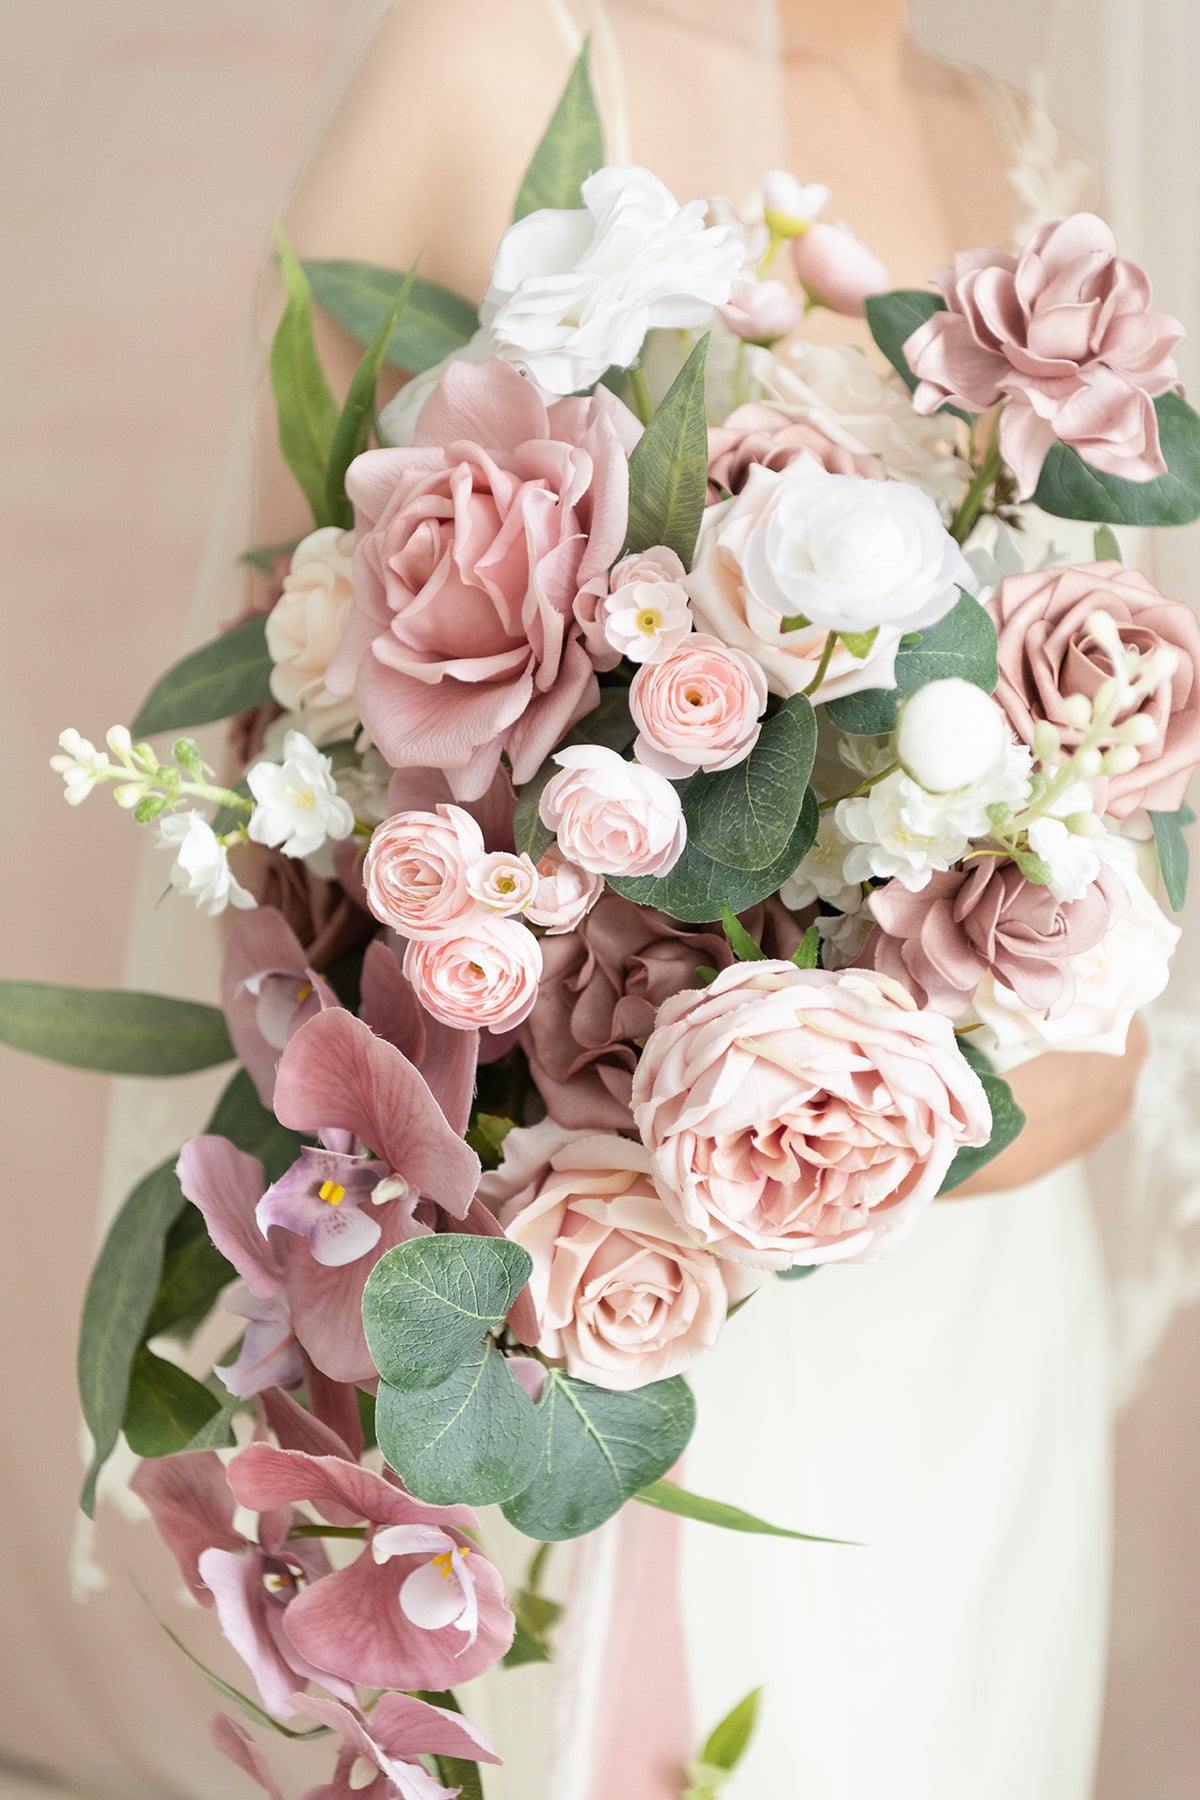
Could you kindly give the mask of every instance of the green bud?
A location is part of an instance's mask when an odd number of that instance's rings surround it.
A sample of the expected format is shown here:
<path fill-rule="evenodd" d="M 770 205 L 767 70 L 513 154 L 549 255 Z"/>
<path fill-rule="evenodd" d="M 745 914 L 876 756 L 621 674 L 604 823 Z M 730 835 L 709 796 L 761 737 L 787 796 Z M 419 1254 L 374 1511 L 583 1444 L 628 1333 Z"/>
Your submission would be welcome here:
<path fill-rule="evenodd" d="M 172 748 L 172 754 L 176 762 L 189 773 L 195 774 L 200 771 L 201 762 L 200 749 L 195 740 L 186 737 L 176 740 Z"/>
<path fill-rule="evenodd" d="M 1012 819 L 1012 809 L 1007 803 L 997 802 L 988 806 L 986 810 L 990 823 L 998 829 L 1002 828 Z"/>
<path fill-rule="evenodd" d="M 1014 859 L 1021 872 L 1028 881 L 1037 885 L 1048 885 L 1052 872 L 1048 863 L 1042 857 L 1031 851 L 1019 851 L 1014 854 Z"/>
<path fill-rule="evenodd" d="M 133 810 L 133 817 L 138 824 L 146 824 L 159 816 L 165 809 L 167 802 L 164 796 L 152 794 L 144 794 Z"/>

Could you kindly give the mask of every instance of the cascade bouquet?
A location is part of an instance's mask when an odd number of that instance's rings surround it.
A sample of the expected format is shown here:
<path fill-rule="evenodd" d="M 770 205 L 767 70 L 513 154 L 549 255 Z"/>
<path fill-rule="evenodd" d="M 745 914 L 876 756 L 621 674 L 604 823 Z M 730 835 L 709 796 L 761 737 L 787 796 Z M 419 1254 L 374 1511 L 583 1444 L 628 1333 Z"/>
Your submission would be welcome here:
<path fill-rule="evenodd" d="M 170 885 L 227 922 L 220 1007 L 9 982 L 0 991 L 0 1036 L 87 1068 L 159 1076 L 238 1061 L 208 1126 L 138 1185 L 109 1230 L 87 1295 L 79 1356 L 84 1411 L 96 1444 L 83 1506 L 120 1435 L 142 1460 L 133 1481 L 194 1593 L 247 1664 L 251 1692 L 223 1683 L 217 1742 L 273 1796 L 268 1738 L 328 1737 L 331 1774 L 308 1800 L 483 1793 L 479 1765 L 496 1759 L 451 1692 L 496 1664 L 549 1657 L 555 1610 L 532 1578 L 506 1595 L 474 1508 L 494 1504 L 539 1547 L 593 1531 L 631 1501 L 742 1529 L 771 1528 L 670 1481 L 695 1422 L 687 1372 L 763 1282 L 890 1255 L 939 1193 L 958 1186 L 1022 1128 L 1004 1072 L 1047 1048 L 1122 1050 L 1131 1015 L 1164 987 L 1186 875 L 1185 790 L 1200 753 L 1200 623 L 1123 562 L 1113 526 L 1175 525 L 1200 516 L 1200 419 L 1178 393 L 1175 323 L 1090 214 L 1045 226 L 1019 254 L 972 250 L 924 291 L 895 291 L 863 245 L 819 217 L 828 194 L 774 173 L 753 216 L 674 199 L 648 170 L 606 166 L 584 53 L 526 177 L 481 309 L 416 276 L 280 253 L 287 300 L 270 358 L 283 452 L 313 512 L 309 536 L 250 553 L 261 588 L 253 611 L 168 672 L 104 751 L 68 730 L 55 760 L 73 804 L 102 786 L 165 846 Z M 344 405 L 333 398 L 313 347 L 315 302 L 366 346 Z M 881 356 L 811 342 L 803 318 L 818 303 L 865 316 Z M 243 758 L 217 776 L 189 730 L 235 716 Z M 215 1311 L 231 1346 L 213 1369 L 187 1347 Z M 1055 519 L 1095 527 L 1082 562 L 1053 545 Z M 383 365 L 416 373 L 377 415 Z"/>

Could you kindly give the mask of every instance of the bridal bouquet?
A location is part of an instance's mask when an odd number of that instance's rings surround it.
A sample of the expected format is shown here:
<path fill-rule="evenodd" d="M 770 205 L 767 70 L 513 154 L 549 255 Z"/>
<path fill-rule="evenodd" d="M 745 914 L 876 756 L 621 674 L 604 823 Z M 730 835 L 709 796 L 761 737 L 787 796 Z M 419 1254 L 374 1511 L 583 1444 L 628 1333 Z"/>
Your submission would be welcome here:
<path fill-rule="evenodd" d="M 331 1739 L 331 1774 L 307 1800 L 478 1793 L 491 1752 L 450 1691 L 497 1664 L 549 1658 L 556 1610 L 532 1574 L 507 1596 L 472 1509 L 494 1504 L 539 1547 L 595 1530 L 629 1501 L 744 1530 L 780 1530 L 671 1482 L 695 1421 L 687 1374 L 764 1282 L 891 1255 L 931 1203 L 1011 1142 L 1023 1123 L 1003 1074 L 1046 1049 L 1122 1050 L 1132 1014 L 1164 987 L 1186 875 L 1185 790 L 1200 753 L 1200 623 L 1123 561 L 1113 526 L 1175 525 L 1200 516 L 1200 419 L 1178 393 L 1175 323 L 1090 214 L 1044 226 L 1021 252 L 967 251 L 925 291 L 895 291 L 866 248 L 820 217 L 828 194 L 774 173 L 753 216 L 674 199 L 648 170 L 606 166 L 584 55 L 527 174 L 481 310 L 415 275 L 280 254 L 287 301 L 270 356 L 282 448 L 313 513 L 309 536 L 249 553 L 261 581 L 255 609 L 167 673 L 103 751 L 69 730 L 54 761 L 73 804 L 102 786 L 164 845 L 166 881 L 211 916 L 231 909 L 219 1009 L 158 996 L 5 984 L 0 1029 L 7 1042 L 81 1066 L 150 1076 L 239 1063 L 207 1127 L 138 1185 L 108 1232 L 85 1303 L 79 1377 L 95 1448 L 83 1505 L 121 1433 L 141 1462 L 133 1481 L 201 1605 L 214 1607 L 255 1691 L 212 1677 L 234 1711 L 214 1725 L 221 1748 L 274 1796 L 263 1736 Z M 313 346 L 314 302 L 366 345 L 344 404 L 333 398 Z M 881 356 L 813 343 L 803 326 L 813 305 L 864 315 Z M 239 763 L 218 776 L 189 730 L 234 716 Z M 716 1791 L 745 1733 L 718 1732 L 693 1772 L 694 1793 Z M 377 416 L 381 370 L 417 371 Z M 1056 520 L 1088 522 L 1083 561 Z"/>

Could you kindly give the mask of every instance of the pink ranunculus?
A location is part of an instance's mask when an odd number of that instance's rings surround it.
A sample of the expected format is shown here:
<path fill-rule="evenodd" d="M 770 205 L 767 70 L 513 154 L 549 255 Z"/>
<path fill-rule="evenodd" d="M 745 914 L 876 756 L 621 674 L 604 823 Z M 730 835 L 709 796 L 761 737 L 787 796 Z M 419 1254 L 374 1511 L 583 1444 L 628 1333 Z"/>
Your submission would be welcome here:
<path fill-rule="evenodd" d="M 790 243 L 796 272 L 811 300 L 841 314 L 863 318 L 866 298 L 889 291 L 891 280 L 885 265 L 853 233 L 844 223 L 831 224 L 817 220 Z"/>
<path fill-rule="evenodd" d="M 455 930 L 477 910 L 468 885 L 468 869 L 485 855 L 484 838 L 475 820 L 460 807 L 441 804 L 435 812 L 403 811 L 386 820 L 374 831 L 364 859 L 363 878 L 370 911 L 381 921 L 408 938 L 419 941 L 433 940 Z"/>
<path fill-rule="evenodd" d="M 1032 745 L 1035 723 L 1048 719 L 1068 747 L 1078 743 L 1082 734 L 1064 715 L 1063 698 L 1078 692 L 1091 699 L 1111 672 L 1107 655 L 1092 640 L 1086 624 L 1093 611 L 1107 612 L 1116 622 L 1124 646 L 1146 654 L 1164 646 L 1177 653 L 1178 663 L 1170 680 L 1142 702 L 1140 710 L 1155 724 L 1154 740 L 1140 748 L 1138 765 L 1125 773 L 1107 777 L 1099 787 L 1106 811 L 1121 820 L 1139 808 L 1173 812 L 1183 804 L 1190 776 L 1200 760 L 1200 622 L 1189 605 L 1165 598 L 1142 573 L 1110 561 L 1034 571 L 1004 579 L 987 606 L 998 628 L 1000 677 L 995 696 L 1020 740 Z"/>
<path fill-rule="evenodd" d="M 726 328 L 736 336 L 752 343 L 769 345 L 788 335 L 801 324 L 804 313 L 803 302 L 781 281 L 746 278 L 738 283 L 728 303 L 719 310 Z"/>
<path fill-rule="evenodd" d="M 502 916 L 510 916 L 525 912 L 537 892 L 538 876 L 535 867 L 528 855 L 505 851 L 488 852 L 467 870 L 467 884 L 469 892 L 478 905 Z"/>
<path fill-rule="evenodd" d="M 919 383 L 912 399 L 917 412 L 930 413 L 947 401 L 981 412 L 1007 400 L 1000 422 L 1000 447 L 1024 498 L 1035 490 L 1044 460 L 1056 439 L 1075 448 L 1086 463 L 1108 474 L 1140 482 L 1165 472 L 1153 399 L 1179 383 L 1174 351 L 1185 330 L 1175 318 L 1152 308 L 1150 280 L 1138 266 L 1118 257 L 1111 228 L 1093 214 L 1083 213 L 1041 225 L 1018 256 L 992 248 L 963 252 L 933 278 L 948 303 L 907 339 L 903 350 Z"/>
<path fill-rule="evenodd" d="M 537 938 L 523 923 L 482 912 L 462 924 L 454 933 L 430 942 L 410 942 L 405 954 L 404 971 L 422 1005 L 443 1024 L 465 1030 L 484 1028 L 494 1032 L 508 1031 L 521 1024 L 535 1005 L 543 958 Z"/>
<path fill-rule="evenodd" d="M 856 475 L 869 479 L 886 479 L 887 471 L 879 457 L 846 448 L 826 435 L 818 426 L 760 401 L 740 405 L 720 426 L 709 429 L 709 503 L 716 503 L 743 490 L 751 467 L 758 464 L 780 472 L 804 452 L 813 456 L 830 473 Z"/>
<path fill-rule="evenodd" d="M 836 1261 L 875 1261 L 889 1253 L 935 1196 L 959 1147 L 985 1145 L 991 1133 L 991 1112 L 981 1082 L 957 1048 L 949 1019 L 919 1007 L 901 986 L 872 971 L 799 970 L 793 963 L 760 960 L 728 967 L 705 991 L 681 994 L 663 1004 L 633 1080 L 633 1114 L 665 1203 L 696 1241 L 733 1260 L 764 1269 Z"/>
<path fill-rule="evenodd" d="M 592 873 L 618 876 L 665 875 L 677 862 L 687 839 L 681 799 L 668 780 L 653 770 L 626 761 L 613 751 L 599 745 L 581 745 L 566 748 L 553 757 L 561 771 L 549 780 L 540 799 L 540 818 L 555 833 L 566 857 Z"/>
<path fill-rule="evenodd" d="M 725 1320 L 730 1298 L 721 1260 L 697 1246 L 657 1193 L 644 1146 L 617 1136 L 572 1132 L 549 1120 L 508 1134 L 501 1168 L 483 1178 L 479 1195 L 497 1214 L 507 1236 L 522 1245 L 534 1259 L 530 1287 L 540 1326 L 537 1348 L 552 1361 L 564 1361 L 571 1376 L 605 1388 L 627 1390 L 678 1374 L 715 1341 Z"/>
<path fill-rule="evenodd" d="M 346 484 L 356 510 L 355 602 L 347 632 L 326 677 L 331 692 L 354 693 L 369 733 L 392 765 L 443 769 L 463 801 L 483 795 L 506 753 L 518 784 L 529 780 L 568 728 L 596 704 L 596 679 L 573 612 L 578 597 L 589 589 L 601 594 L 626 533 L 629 453 L 639 434 L 633 415 L 604 388 L 593 397 L 546 404 L 512 366 L 495 361 L 484 364 L 451 363 L 420 415 L 414 448 L 369 450 L 352 464 Z"/>
<path fill-rule="evenodd" d="M 714 772 L 735 766 L 749 755 L 760 735 L 760 718 L 768 700 L 766 677 L 757 663 L 711 636 L 694 633 L 661 659 L 643 665 L 635 676 L 630 689 L 630 711 L 640 731 L 633 750 L 641 763 L 672 780 L 683 779 L 699 771 Z"/>
<path fill-rule="evenodd" d="M 538 884 L 534 899 L 526 909 L 525 916 L 529 922 L 543 928 L 550 937 L 560 936 L 575 930 L 604 892 L 604 878 L 570 862 L 554 843 L 537 863 Z"/>

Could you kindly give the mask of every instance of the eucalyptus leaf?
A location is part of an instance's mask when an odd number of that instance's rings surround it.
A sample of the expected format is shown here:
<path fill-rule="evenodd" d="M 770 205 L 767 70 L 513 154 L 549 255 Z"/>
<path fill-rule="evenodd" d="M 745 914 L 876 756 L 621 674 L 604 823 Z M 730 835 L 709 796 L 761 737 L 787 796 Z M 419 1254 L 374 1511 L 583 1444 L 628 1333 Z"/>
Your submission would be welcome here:
<path fill-rule="evenodd" d="M 0 981 L 0 1042 L 69 1067 L 125 1076 L 171 1076 L 204 1069 L 230 1060 L 234 1054 L 220 1010 L 206 1004 L 147 993 L 79 988 L 29 981 Z"/>
<path fill-rule="evenodd" d="M 593 1387 L 550 1367 L 538 1408 L 544 1428 L 541 1455 L 533 1480 L 526 1489 L 503 1505 L 504 1514 L 519 1530 L 542 1541 L 560 1541 L 589 1533 L 618 1511 L 623 1504 L 664 1475 L 683 1452 L 694 1428 L 696 1403 L 681 1376 L 624 1392 Z"/>
<path fill-rule="evenodd" d="M 241 622 L 179 660 L 158 679 L 143 702 L 130 727 L 135 738 L 193 728 L 235 715 L 271 700 L 270 679 L 272 664 L 266 643 L 265 616 L 256 615 Z"/>
<path fill-rule="evenodd" d="M 897 651 L 895 663 L 896 686 L 892 689 L 869 689 L 826 702 L 826 711 L 833 725 L 852 735 L 888 734 L 895 729 L 900 701 L 927 683 L 952 677 L 962 678 L 991 694 L 998 680 L 996 628 L 987 610 L 972 596 L 964 592 L 948 614 L 911 644 L 904 640 Z"/>
<path fill-rule="evenodd" d="M 1186 808 L 1174 813 L 1150 812 L 1149 816 L 1153 827 L 1155 844 L 1164 886 L 1171 909 L 1176 913 L 1181 912 L 1185 903 L 1189 877 L 1190 851 L 1182 828 L 1191 820 L 1190 810 Z"/>
<path fill-rule="evenodd" d="M 741 872 L 772 866 L 785 851 L 796 830 L 805 799 L 817 745 L 817 727 L 812 705 L 803 694 L 787 698 L 776 713 L 764 722 L 753 751 L 733 768 L 713 774 L 700 773 L 688 780 L 683 796 L 690 843 L 706 855 Z"/>
<path fill-rule="evenodd" d="M 707 499 L 708 463 L 708 432 L 705 391 L 705 366 L 710 339 L 707 333 L 692 351 L 631 454 L 629 462 L 630 499 L 626 553 L 643 552 L 657 546 L 669 546 L 689 569 Z"/>
<path fill-rule="evenodd" d="M 993 1070 L 985 1055 L 966 1038 L 961 1036 L 956 1040 L 960 1052 L 979 1076 L 992 1112 L 992 1132 L 986 1145 L 977 1148 L 963 1147 L 957 1152 L 939 1189 L 939 1195 L 951 1192 L 970 1178 L 1016 1139 L 1026 1122 L 1025 1114 L 1015 1101 L 1009 1084 Z"/>
<path fill-rule="evenodd" d="M 363 1297 L 363 1322 L 370 1355 L 385 1382 L 407 1391 L 438 1388 L 469 1362 L 478 1366 L 488 1336 L 499 1328 L 528 1279 L 533 1263 L 527 1251 L 509 1239 L 447 1233 L 410 1240 L 389 1250 L 370 1273 Z"/>
<path fill-rule="evenodd" d="M 536 865 L 555 841 L 555 834 L 542 822 L 539 810 L 541 798 L 546 786 L 558 770 L 552 759 L 548 759 L 541 769 L 521 790 L 517 800 L 513 818 L 514 845 L 518 853 L 527 854 Z"/>
<path fill-rule="evenodd" d="M 376 392 L 387 349 L 397 324 L 409 302 L 416 275 L 415 263 L 401 286 L 353 375 L 333 437 L 326 474 L 326 504 L 331 520 L 346 530 L 354 523 L 353 507 L 345 491 L 345 478 L 351 462 L 368 447 L 375 410 Z"/>
<path fill-rule="evenodd" d="M 1137 527 L 1177 526 L 1200 519 L 1200 415 L 1176 392 L 1167 392 L 1154 401 L 1162 451 L 1168 473 L 1147 481 L 1131 481 L 1103 473 L 1087 464 L 1075 450 L 1055 442 L 1045 459 L 1032 501 L 1051 515 L 1069 519 Z"/>
<path fill-rule="evenodd" d="M 530 1483 L 541 1457 L 543 1418 L 490 1339 L 438 1386 L 401 1390 L 382 1380 L 378 1391 L 375 1422 L 379 1449 L 413 1494 L 431 1504 L 489 1505 L 510 1499 Z M 487 1244 L 504 1240 L 480 1239 Z"/>
<path fill-rule="evenodd" d="M 719 918 L 723 906 L 738 914 L 777 891 L 815 842 L 820 814 L 815 795 L 808 789 L 794 833 L 779 858 L 766 868 L 748 871 L 734 869 L 708 856 L 690 839 L 674 868 L 662 877 L 609 878 L 609 885 L 636 904 L 653 906 L 684 923 L 711 923 Z"/>
<path fill-rule="evenodd" d="M 514 222 L 540 209 L 573 210 L 582 207 L 581 192 L 582 182 L 605 165 L 604 132 L 590 77 L 590 40 L 585 42 L 572 69 L 565 88 L 522 181 L 513 212 Z"/>
<path fill-rule="evenodd" d="M 316 351 L 312 321 L 313 296 L 309 280 L 280 228 L 276 228 L 279 256 L 286 297 L 284 311 L 272 341 L 269 364 L 278 423 L 279 441 L 283 457 L 307 498 L 317 527 L 333 523 L 327 499 L 326 474 L 340 413 Z"/>
<path fill-rule="evenodd" d="M 144 1346 L 139 1349 L 132 1364 L 123 1429 L 129 1448 L 138 1456 L 150 1458 L 181 1452 L 221 1409 L 221 1403 L 213 1393 L 178 1366 L 158 1356 Z"/>
<path fill-rule="evenodd" d="M 632 1496 L 641 1503 L 672 1514 L 739 1533 L 784 1538 L 800 1541 L 843 1545 L 845 1540 L 833 1539 L 773 1525 L 737 1507 L 692 1493 L 669 1480 L 659 1479 Z"/>
<path fill-rule="evenodd" d="M 413 280 L 408 302 L 389 337 L 385 361 L 416 374 L 433 367 L 469 342 L 479 327 L 478 311 L 465 299 L 451 290 L 419 278 Z M 341 259 L 306 259 L 303 264 L 316 303 L 364 347 L 370 345 L 412 270 L 407 274 L 364 262 Z"/>

